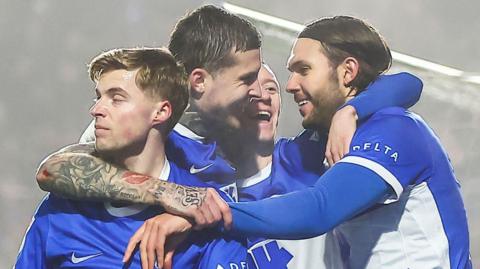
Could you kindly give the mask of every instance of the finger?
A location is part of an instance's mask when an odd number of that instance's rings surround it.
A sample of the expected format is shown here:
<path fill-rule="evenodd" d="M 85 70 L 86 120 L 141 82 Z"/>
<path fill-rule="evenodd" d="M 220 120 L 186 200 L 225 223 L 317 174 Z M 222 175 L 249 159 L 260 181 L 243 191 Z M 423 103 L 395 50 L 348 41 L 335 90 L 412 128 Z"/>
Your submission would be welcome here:
<path fill-rule="evenodd" d="M 332 167 L 334 163 L 333 160 L 332 156 L 331 149 L 330 150 L 325 152 L 325 156 L 330 167 Z"/>
<path fill-rule="evenodd" d="M 353 138 L 353 135 L 349 136 L 348 136 L 345 141 L 344 146 L 344 152 L 343 150 L 344 155 L 348 154 L 350 147 L 351 142 Z"/>
<path fill-rule="evenodd" d="M 222 220 L 222 213 L 223 213 L 220 207 L 222 205 L 218 204 L 217 203 L 215 196 L 212 200 L 213 202 L 208 205 L 209 206 L 208 208 L 212 216 L 213 220 L 213 224 L 217 223 Z"/>
<path fill-rule="evenodd" d="M 346 138 L 342 141 L 339 153 L 340 159 L 344 157 L 346 153 L 347 150 L 348 152 L 348 141 L 347 143 L 348 139 Z"/>
<path fill-rule="evenodd" d="M 128 244 L 124 255 L 123 260 L 124 263 L 128 261 L 132 256 L 134 250 L 139 242 L 140 242 L 144 232 L 145 226 L 145 224 L 143 224 L 134 234 L 130 239 Z"/>
<path fill-rule="evenodd" d="M 341 158 L 341 152 L 343 151 L 342 146 L 342 144 L 341 143 L 337 145 L 334 149 L 332 153 L 332 157 L 333 161 L 334 164 L 338 162 Z"/>
<path fill-rule="evenodd" d="M 199 209 L 199 212 L 202 216 L 203 220 L 203 223 L 199 223 L 198 227 L 196 228 L 202 229 L 210 226 L 212 222 L 213 216 L 210 211 L 209 206 L 206 204 L 205 204 Z M 207 202 L 207 199 L 204 201 Z"/>
<path fill-rule="evenodd" d="M 158 231 L 155 242 L 155 251 L 157 263 L 160 269 L 161 268 L 165 268 L 163 267 L 164 261 L 164 254 L 166 235 L 167 237 L 166 230 L 165 232 L 163 228 L 162 230 L 160 226 L 159 225 Z"/>
<path fill-rule="evenodd" d="M 230 230 L 231 228 L 233 219 L 231 211 L 229 206 L 228 205 L 220 196 L 215 190 L 211 189 L 214 192 L 213 197 L 217 206 L 219 207 L 221 213 L 221 217 L 220 220 L 224 219 L 223 220 L 225 229 Z"/>
<path fill-rule="evenodd" d="M 205 226 L 206 228 L 206 220 L 202 212 L 199 211 L 201 210 L 196 210 L 194 214 L 193 214 L 195 222 L 195 226 L 192 228 L 195 230 L 202 230 Z"/>
<path fill-rule="evenodd" d="M 330 157 L 331 147 L 331 141 L 330 134 L 327 140 L 327 143 L 325 151 L 325 158 L 326 158 L 329 165 L 331 165 L 329 157 Z"/>
<path fill-rule="evenodd" d="M 175 251 L 174 249 L 172 250 L 167 252 L 166 256 L 165 254 L 164 266 L 161 268 L 166 269 L 171 269 L 172 267 L 174 252 Z"/>
<path fill-rule="evenodd" d="M 146 221 L 145 224 L 145 230 L 142 238 L 140 244 L 140 255 L 141 259 L 142 269 L 148 269 L 148 263 L 147 246 L 148 240 L 150 236 L 152 227 L 151 223 L 148 221 Z"/>
<path fill-rule="evenodd" d="M 152 224 L 152 227 L 150 235 L 148 239 L 147 246 L 147 255 L 148 267 L 149 269 L 153 269 L 154 264 L 155 260 L 155 252 L 156 242 L 158 231 L 158 225 L 154 224 Z"/>

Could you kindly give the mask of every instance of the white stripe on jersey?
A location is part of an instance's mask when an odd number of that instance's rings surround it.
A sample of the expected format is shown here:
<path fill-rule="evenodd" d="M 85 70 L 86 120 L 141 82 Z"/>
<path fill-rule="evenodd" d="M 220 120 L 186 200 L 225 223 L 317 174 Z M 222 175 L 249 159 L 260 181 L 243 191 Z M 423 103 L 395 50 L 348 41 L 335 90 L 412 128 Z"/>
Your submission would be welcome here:
<path fill-rule="evenodd" d="M 402 193 L 403 192 L 403 188 L 398 179 L 389 171 L 384 167 L 378 163 L 368 159 L 362 157 L 354 156 L 347 156 L 338 162 L 350 163 L 358 165 L 366 168 L 374 172 L 384 179 L 393 189 L 395 193 L 395 197 L 390 197 L 383 202 L 386 204 L 391 203 L 397 201 Z"/>
<path fill-rule="evenodd" d="M 382 206 L 369 211 L 342 224 L 338 228 L 345 237 L 350 246 L 350 268 L 355 269 L 359 268 L 372 269 L 380 268 L 399 269 L 450 268 L 448 239 L 441 220 L 439 211 L 432 193 L 427 184 L 424 182 L 412 188 L 406 188 L 397 202 Z"/>

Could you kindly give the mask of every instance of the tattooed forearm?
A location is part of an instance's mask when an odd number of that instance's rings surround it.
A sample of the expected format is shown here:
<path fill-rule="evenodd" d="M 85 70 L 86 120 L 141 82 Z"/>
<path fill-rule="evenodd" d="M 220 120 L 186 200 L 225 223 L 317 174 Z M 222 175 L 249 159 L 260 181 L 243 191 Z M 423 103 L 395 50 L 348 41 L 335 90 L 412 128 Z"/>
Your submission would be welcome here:
<path fill-rule="evenodd" d="M 184 187 L 184 192 L 180 192 L 183 194 L 182 204 L 185 206 L 190 206 L 192 205 L 197 206 L 201 206 L 202 201 L 203 197 L 202 198 L 202 193 L 197 190 L 197 189 L 189 187 Z M 182 187 L 184 186 L 180 186 L 178 188 Z"/>
<path fill-rule="evenodd" d="M 37 182 L 42 189 L 70 199 L 109 201 L 122 201 L 163 206 L 169 212 L 182 215 L 192 207 L 196 208 L 201 206 L 206 194 L 206 189 L 179 185 L 148 176 L 129 171 L 111 164 L 102 159 L 83 152 L 59 152 L 47 158 L 41 166 L 37 174 Z"/>
<path fill-rule="evenodd" d="M 116 182 L 121 183 L 121 179 L 123 170 L 108 163 L 97 157 L 84 153 L 78 153 L 68 152 L 66 153 L 59 153 L 51 156 L 42 164 L 37 175 L 37 179 L 40 186 L 43 190 L 49 191 L 68 198 L 79 199 L 112 200 L 140 199 L 140 195 L 131 190 L 128 185 L 117 184 Z"/>
<path fill-rule="evenodd" d="M 191 215 L 187 213 L 190 209 L 201 207 L 205 199 L 207 192 L 207 188 L 194 187 L 179 185 L 162 181 L 160 181 L 151 188 L 150 187 L 149 191 L 154 197 L 155 201 L 158 201 L 160 205 L 164 207 L 167 212 L 174 214 L 190 217 Z"/>

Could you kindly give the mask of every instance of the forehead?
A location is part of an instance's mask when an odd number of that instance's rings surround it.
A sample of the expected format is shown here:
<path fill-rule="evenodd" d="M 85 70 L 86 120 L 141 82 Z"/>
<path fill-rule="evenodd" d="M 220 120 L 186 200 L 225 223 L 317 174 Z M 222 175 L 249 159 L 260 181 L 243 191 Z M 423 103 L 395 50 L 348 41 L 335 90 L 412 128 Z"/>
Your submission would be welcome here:
<path fill-rule="evenodd" d="M 287 63 L 288 67 L 300 61 L 305 62 L 309 62 L 316 59 L 318 57 L 326 57 L 322 52 L 322 47 L 320 42 L 316 40 L 308 38 L 298 38 L 295 42 L 292 48 L 290 56 Z"/>
<path fill-rule="evenodd" d="M 233 52 L 233 59 L 235 64 L 225 69 L 225 71 L 230 70 L 237 72 L 241 74 L 252 72 L 258 72 L 261 66 L 261 56 L 260 49 L 252 49 L 254 50 Z"/>
<path fill-rule="evenodd" d="M 269 82 L 273 82 L 274 83 L 278 86 L 279 84 L 277 79 L 275 75 L 272 70 L 264 65 L 262 65 L 258 75 L 258 79 L 261 85 Z"/>
<path fill-rule="evenodd" d="M 118 69 L 120 70 L 115 70 L 102 74 L 96 84 L 97 89 L 100 91 L 105 91 L 111 88 L 121 88 L 127 91 L 137 88 L 135 83 L 136 77 L 138 70 L 134 70 L 130 71 L 122 69 Z"/>

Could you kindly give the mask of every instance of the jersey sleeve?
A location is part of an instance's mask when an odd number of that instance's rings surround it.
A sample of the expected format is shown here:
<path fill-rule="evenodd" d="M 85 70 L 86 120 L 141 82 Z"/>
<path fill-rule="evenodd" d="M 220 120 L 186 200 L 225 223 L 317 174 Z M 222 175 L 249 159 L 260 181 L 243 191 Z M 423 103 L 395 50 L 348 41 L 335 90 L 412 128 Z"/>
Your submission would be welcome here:
<path fill-rule="evenodd" d="M 233 219 L 233 232 L 246 236 L 259 236 L 274 239 L 304 239 L 320 235 L 329 231 L 339 224 L 362 212 L 383 199 L 390 193 L 390 188 L 380 176 L 368 169 L 348 163 L 338 163 L 326 172 L 313 187 L 279 196 L 253 202 L 235 203 L 230 203 Z"/>
<path fill-rule="evenodd" d="M 94 128 L 95 121 L 91 121 L 90 123 L 81 136 L 79 140 L 79 143 L 82 144 L 91 142 L 95 141 L 95 136 L 94 132 L 95 130 L 95 126 Z"/>
<path fill-rule="evenodd" d="M 403 72 L 398 74 L 386 75 L 382 75 L 368 86 L 362 93 L 345 104 L 353 106 L 356 110 L 359 120 L 363 120 L 367 118 L 377 111 L 390 106 L 398 106 L 408 108 L 414 105 L 419 99 L 422 91 L 423 85 L 422 81 L 417 77 L 409 73 Z"/>
<path fill-rule="evenodd" d="M 26 268 L 31 269 L 44 269 L 49 268 L 46 258 L 46 249 L 49 227 L 48 209 L 49 209 L 47 197 L 40 205 L 29 226 L 21 244 L 15 267 L 13 268 L 20 269 Z"/>
<path fill-rule="evenodd" d="M 349 153 L 339 162 L 354 164 L 371 170 L 381 177 L 395 192 L 389 197 L 383 202 L 388 203 L 396 201 L 403 191 L 407 186 L 418 182 L 427 177 L 431 167 L 432 162 L 428 147 L 422 133 L 415 120 L 402 114 L 403 115 L 389 115 L 376 117 L 360 127 L 353 137 Z M 404 111 L 401 108 L 389 108 L 388 110 Z"/>

